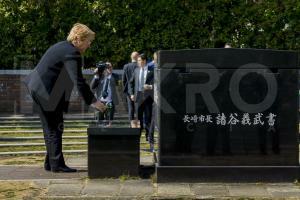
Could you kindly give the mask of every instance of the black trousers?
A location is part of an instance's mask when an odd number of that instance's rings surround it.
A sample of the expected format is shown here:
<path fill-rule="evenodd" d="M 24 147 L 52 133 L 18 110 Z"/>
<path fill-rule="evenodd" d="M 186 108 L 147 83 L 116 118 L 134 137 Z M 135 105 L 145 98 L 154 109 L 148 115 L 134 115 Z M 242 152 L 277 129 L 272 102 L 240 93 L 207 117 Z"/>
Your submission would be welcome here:
<path fill-rule="evenodd" d="M 155 142 L 154 138 L 154 134 L 155 126 L 156 128 L 158 124 L 157 121 L 157 114 L 158 110 L 157 112 L 158 107 L 155 102 L 152 105 L 152 116 L 150 125 L 149 134 L 149 143 L 154 144 Z"/>
<path fill-rule="evenodd" d="M 153 128 L 151 131 L 150 127 L 151 129 L 152 110 L 153 100 L 150 96 L 146 98 L 144 98 L 143 93 L 139 92 L 137 94 L 137 101 L 135 105 L 136 107 L 138 120 L 140 121 L 140 134 L 144 128 L 144 123 L 145 125 L 146 137 L 149 141 L 149 135 L 152 139 L 153 137 Z"/>
<path fill-rule="evenodd" d="M 128 110 L 129 120 L 131 120 L 129 121 L 134 120 L 135 108 L 134 101 L 133 101 L 129 98 L 131 97 L 127 95 L 126 98 Z"/>
<path fill-rule="evenodd" d="M 42 105 L 37 97 L 33 94 L 32 93 L 32 97 L 36 106 L 38 110 L 42 125 L 43 129 L 44 137 L 45 144 L 47 153 L 46 152 L 45 162 L 45 166 L 49 167 L 52 169 L 54 169 L 58 167 L 64 167 L 65 165 L 64 157 L 62 151 L 62 136 L 64 128 L 63 111 L 62 105 L 58 104 L 55 110 L 51 111 L 46 111 L 44 110 Z"/>
<path fill-rule="evenodd" d="M 112 108 L 108 111 L 102 112 L 100 111 L 96 111 L 96 118 L 99 120 L 113 120 L 114 118 L 115 108 L 115 106 L 112 101 Z"/>

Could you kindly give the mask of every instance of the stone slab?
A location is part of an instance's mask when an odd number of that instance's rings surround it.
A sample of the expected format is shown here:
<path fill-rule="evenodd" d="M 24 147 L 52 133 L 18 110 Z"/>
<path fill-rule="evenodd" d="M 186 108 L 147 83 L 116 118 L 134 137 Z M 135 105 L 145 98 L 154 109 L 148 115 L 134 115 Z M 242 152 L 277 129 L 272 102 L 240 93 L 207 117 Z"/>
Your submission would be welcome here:
<path fill-rule="evenodd" d="M 157 185 L 157 196 L 170 196 L 182 197 L 193 196 L 193 194 L 192 192 L 189 184 L 183 184 L 177 183 L 179 184 L 171 183 L 160 183 L 158 184 Z"/>
<path fill-rule="evenodd" d="M 268 185 L 267 187 L 267 191 L 271 194 L 272 198 L 300 198 L 300 186 L 298 186 L 294 184 L 283 184 L 279 185 Z"/>
<path fill-rule="evenodd" d="M 50 187 L 49 185 L 47 195 L 50 196 L 79 196 L 81 195 L 81 191 L 83 187 L 84 186 L 80 183 L 78 184 L 50 184 Z"/>
<path fill-rule="evenodd" d="M 198 198 L 207 198 L 220 197 L 224 197 L 229 196 L 229 192 L 227 187 L 224 185 L 217 185 L 199 184 L 192 184 L 191 186 L 191 190 L 197 197 Z"/>
<path fill-rule="evenodd" d="M 152 196 L 154 193 L 154 187 L 150 180 L 128 180 L 123 183 L 122 186 L 120 194 L 120 196 L 124 197 L 125 196 L 132 196 L 139 197 Z"/>
<path fill-rule="evenodd" d="M 230 196 L 245 197 L 263 197 L 270 198 L 271 196 L 268 191 L 264 185 L 252 185 L 246 184 L 248 185 L 242 184 L 244 185 L 230 185 L 229 184 L 228 189 Z"/>
<path fill-rule="evenodd" d="M 96 180 L 87 180 L 86 184 L 82 192 L 83 195 L 94 196 L 106 197 L 109 196 L 115 196 L 119 195 L 121 186 L 119 179 L 97 179 L 99 180 L 94 179 Z"/>

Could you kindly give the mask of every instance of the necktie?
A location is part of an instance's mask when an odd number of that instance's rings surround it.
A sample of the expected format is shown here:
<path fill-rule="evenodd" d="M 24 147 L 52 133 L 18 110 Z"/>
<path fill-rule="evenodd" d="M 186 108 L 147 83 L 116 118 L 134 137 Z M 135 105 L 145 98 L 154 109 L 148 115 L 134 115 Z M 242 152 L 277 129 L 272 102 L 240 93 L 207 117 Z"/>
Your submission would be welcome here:
<path fill-rule="evenodd" d="M 102 97 L 105 98 L 108 96 L 108 87 L 110 79 L 106 78 L 105 80 L 105 84 L 102 92 Z"/>
<path fill-rule="evenodd" d="M 143 91 L 144 83 L 144 68 L 142 68 L 142 74 L 140 84 L 140 91 Z"/>

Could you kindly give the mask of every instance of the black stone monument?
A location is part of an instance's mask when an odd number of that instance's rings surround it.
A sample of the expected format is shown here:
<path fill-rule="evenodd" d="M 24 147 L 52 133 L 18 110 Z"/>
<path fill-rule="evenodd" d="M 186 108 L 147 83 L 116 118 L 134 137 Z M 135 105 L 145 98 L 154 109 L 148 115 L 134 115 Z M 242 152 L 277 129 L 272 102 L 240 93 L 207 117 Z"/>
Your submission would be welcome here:
<path fill-rule="evenodd" d="M 247 181 L 269 181 L 294 180 L 298 178 L 299 167 L 298 126 L 298 77 L 299 57 L 297 52 L 273 50 L 243 49 L 221 49 L 214 49 L 163 51 L 158 52 L 158 67 L 155 72 L 156 95 L 159 110 L 157 114 L 159 130 L 159 142 L 158 163 L 156 167 L 157 182 L 180 181 L 228 181 L 232 180 Z"/>
<path fill-rule="evenodd" d="M 97 178 L 114 177 L 116 178 L 122 175 L 139 176 L 140 156 L 140 137 L 139 128 L 130 128 L 130 122 L 128 121 L 120 122 L 114 121 L 111 127 L 106 127 L 104 122 L 99 122 L 90 124 L 87 131 L 88 135 L 88 174 L 89 178 Z"/>

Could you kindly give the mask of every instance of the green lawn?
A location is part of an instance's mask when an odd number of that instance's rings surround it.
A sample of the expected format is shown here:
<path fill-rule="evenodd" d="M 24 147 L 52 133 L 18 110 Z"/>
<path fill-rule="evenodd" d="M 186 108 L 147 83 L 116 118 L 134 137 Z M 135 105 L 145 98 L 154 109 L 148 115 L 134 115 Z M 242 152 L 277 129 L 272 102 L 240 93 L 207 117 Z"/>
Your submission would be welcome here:
<path fill-rule="evenodd" d="M 0 192 L 0 199 L 10 199 L 14 200 L 19 199 L 38 199 L 38 197 L 41 197 L 45 195 L 46 191 L 46 189 L 41 188 L 41 187 L 34 184 L 33 182 L 29 181 L 17 181 L 10 182 L 6 181 L 1 183 Z"/>
<path fill-rule="evenodd" d="M 24 146 L 26 147 L 20 146 L 16 146 L 18 147 L 0 147 L 0 152 L 7 152 L 24 151 L 43 151 L 45 150 L 45 146 Z M 63 145 L 63 150 L 85 150 L 87 149 L 87 145 Z"/>
<path fill-rule="evenodd" d="M 0 137 L 24 137 L 39 136 L 43 136 L 43 135 L 42 131 L 41 133 L 33 133 L 27 132 L 29 133 L 0 133 Z M 87 133 L 85 132 L 66 132 L 68 133 L 63 133 L 63 136 L 87 136 Z"/>
<path fill-rule="evenodd" d="M 5 128 L 1 128 L 0 126 L 0 131 L 33 131 L 31 130 L 38 131 L 43 131 L 42 127 L 17 127 Z M 76 130 L 87 131 L 87 127 L 64 127 L 64 130 Z"/>
<path fill-rule="evenodd" d="M 42 146 L 23 146 L 5 147 L 0 147 L 0 152 L 8 152 L 25 151 L 43 151 L 45 150 L 45 146 L 44 145 Z M 63 150 L 87 150 L 87 145 L 85 144 L 80 144 L 76 145 L 63 145 Z M 147 143 L 141 143 L 140 146 L 141 149 L 149 149 L 149 144 Z"/>
<path fill-rule="evenodd" d="M 42 139 L 38 139 L 40 140 L 25 140 L 21 142 L 22 141 L 1 141 L 0 144 L 9 144 L 16 143 L 14 144 L 25 143 L 44 143 L 44 140 Z M 87 139 L 63 139 L 63 143 L 70 142 L 87 142 Z"/>

